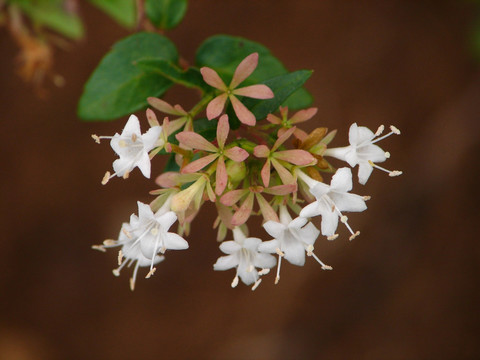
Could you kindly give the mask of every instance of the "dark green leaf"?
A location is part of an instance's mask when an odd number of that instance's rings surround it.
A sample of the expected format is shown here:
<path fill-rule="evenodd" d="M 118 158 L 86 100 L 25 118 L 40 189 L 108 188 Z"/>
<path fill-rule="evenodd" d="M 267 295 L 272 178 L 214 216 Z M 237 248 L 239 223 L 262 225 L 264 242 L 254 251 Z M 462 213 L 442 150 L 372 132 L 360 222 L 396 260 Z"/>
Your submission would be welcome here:
<path fill-rule="evenodd" d="M 143 59 L 136 62 L 136 65 L 140 68 L 146 71 L 159 74 L 175 83 L 191 88 L 198 88 L 203 91 L 207 91 L 211 89 L 204 81 L 202 76 L 198 68 L 191 67 L 184 71 L 172 62 L 161 59 Z"/>
<path fill-rule="evenodd" d="M 313 71 L 304 70 L 300 70 L 284 75 L 278 76 L 263 82 L 266 85 L 273 91 L 275 95 L 274 98 L 266 100 L 260 100 L 248 98 L 243 101 L 246 107 L 250 109 L 255 116 L 257 120 L 265 119 L 269 113 L 276 111 L 289 97 L 291 95 L 302 86 L 311 75 Z"/>
<path fill-rule="evenodd" d="M 146 0 L 145 5 L 145 11 L 152 24 L 161 29 L 170 29 L 176 26 L 180 23 L 184 16 L 186 12 L 188 3 L 187 0 Z"/>
<path fill-rule="evenodd" d="M 75 13 L 67 11 L 65 8 L 63 0 L 39 0 L 35 1 L 27 0 L 13 0 L 9 2 L 18 5 L 21 9 L 35 24 L 39 24 L 47 27 L 67 37 L 74 39 L 78 39 L 82 37 L 84 33 L 84 28 L 79 16 Z"/>
<path fill-rule="evenodd" d="M 104 57 L 87 82 L 79 103 L 78 112 L 79 117 L 86 120 L 111 120 L 129 114 L 142 108 L 147 105 L 146 98 L 150 96 L 160 97 L 173 83 L 157 73 L 148 72 L 137 67 L 134 63 L 140 59 L 149 58 L 161 58 L 169 61 L 176 62 L 178 57 L 177 51 L 172 42 L 162 35 L 151 33 L 137 33 L 126 38 L 115 44 L 110 52 Z"/>
<path fill-rule="evenodd" d="M 171 154 L 165 166 L 164 171 L 165 172 L 174 171 L 172 172 L 177 172 L 181 169 L 180 168 L 176 162 L 175 159 L 175 153 Z"/>
<path fill-rule="evenodd" d="M 194 130 L 197 134 L 199 134 L 209 141 L 213 141 L 216 137 L 216 133 L 218 120 L 209 120 L 206 118 L 201 118 L 199 119 L 198 119 L 193 122 Z"/>
<path fill-rule="evenodd" d="M 91 3 L 103 11 L 111 17 L 120 24 L 126 27 L 131 28 L 135 27 L 136 21 L 136 0 L 87 0 Z"/>
<path fill-rule="evenodd" d="M 207 66 L 212 68 L 217 71 L 222 78 L 227 84 L 231 81 L 234 72 L 239 63 L 247 56 L 256 51 L 259 55 L 259 62 L 257 67 L 250 77 L 245 80 L 242 86 L 244 86 L 260 83 L 268 79 L 288 73 L 287 69 L 284 66 L 266 47 L 260 44 L 240 37 L 236 37 L 225 35 L 216 35 L 206 40 L 199 48 L 196 55 L 196 63 L 198 67 Z M 297 93 L 291 95 L 292 100 L 288 102 L 288 106 L 293 110 L 308 107 L 312 102 L 312 96 L 304 89 L 299 89 Z"/>

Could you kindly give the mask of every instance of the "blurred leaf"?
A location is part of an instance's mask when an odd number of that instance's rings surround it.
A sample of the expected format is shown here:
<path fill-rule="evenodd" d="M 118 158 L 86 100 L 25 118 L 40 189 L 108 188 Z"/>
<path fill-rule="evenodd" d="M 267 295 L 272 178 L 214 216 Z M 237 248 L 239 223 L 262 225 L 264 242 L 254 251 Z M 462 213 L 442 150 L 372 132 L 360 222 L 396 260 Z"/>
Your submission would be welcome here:
<path fill-rule="evenodd" d="M 131 113 L 147 106 L 146 98 L 150 96 L 159 97 L 172 85 L 171 81 L 158 74 L 140 69 L 135 64 L 138 60 L 146 58 L 161 58 L 169 61 L 176 62 L 178 57 L 177 51 L 173 43 L 162 35 L 151 33 L 137 33 L 117 42 L 112 49 L 101 61 L 87 82 L 79 103 L 78 110 L 79 117 L 86 120 L 111 120 Z"/>
<path fill-rule="evenodd" d="M 11 0 L 10 3 L 15 4 L 29 17 L 30 17 L 33 23 L 39 24 L 49 28 L 71 39 L 80 39 L 84 34 L 84 28 L 79 16 L 77 14 L 68 11 L 64 0 L 39 0 L 35 1 L 27 0 Z"/>
<path fill-rule="evenodd" d="M 87 0 L 92 4 L 102 10 L 120 24 L 126 27 L 131 28 L 135 27 L 136 21 L 136 0 Z"/>
<path fill-rule="evenodd" d="M 247 56 L 256 51 L 259 55 L 259 62 L 256 70 L 241 84 L 244 86 L 260 83 L 271 78 L 288 73 L 287 69 L 283 65 L 266 47 L 260 44 L 240 37 L 236 37 L 225 35 L 216 35 L 206 40 L 198 49 L 196 55 L 196 63 L 198 67 L 207 66 L 212 68 L 219 73 L 222 78 L 227 84 L 231 81 L 234 72 L 239 63 Z M 299 89 L 297 94 L 292 94 L 292 101 L 288 101 L 288 106 L 293 110 L 307 107 L 312 103 L 313 97 L 304 89 Z"/>
<path fill-rule="evenodd" d="M 176 154 L 172 153 L 169 158 L 165 166 L 164 171 L 164 172 L 168 172 L 172 171 L 174 172 L 178 172 L 180 169 L 179 165 L 176 163 L 175 159 L 175 155 Z"/>
<path fill-rule="evenodd" d="M 204 81 L 202 76 L 198 68 L 191 67 L 186 70 L 182 70 L 176 65 L 171 62 L 161 59 L 143 59 L 136 62 L 136 65 L 140 68 L 146 71 L 157 73 L 174 82 L 190 88 L 194 87 L 205 91 L 211 90 Z"/>
<path fill-rule="evenodd" d="M 161 29 L 170 29 L 176 26 L 180 23 L 184 16 L 186 12 L 188 3 L 187 0 L 146 0 L 145 5 L 145 11 L 152 24 Z"/>
<path fill-rule="evenodd" d="M 243 101 L 246 107 L 250 109 L 255 116 L 257 120 L 265 119 L 269 113 L 276 111 L 282 103 L 283 103 L 302 86 L 311 75 L 313 71 L 305 70 L 300 70 L 273 78 L 263 82 L 266 85 L 274 92 L 275 96 L 274 98 L 266 100 L 261 100 L 248 98 Z"/>

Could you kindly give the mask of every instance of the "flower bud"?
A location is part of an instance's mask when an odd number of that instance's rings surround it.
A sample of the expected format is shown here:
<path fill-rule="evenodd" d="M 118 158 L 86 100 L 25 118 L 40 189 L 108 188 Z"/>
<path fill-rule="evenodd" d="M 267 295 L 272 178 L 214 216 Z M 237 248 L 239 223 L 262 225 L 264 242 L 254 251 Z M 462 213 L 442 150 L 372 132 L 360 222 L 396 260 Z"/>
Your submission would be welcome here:
<path fill-rule="evenodd" d="M 246 167 L 244 162 L 235 162 L 229 159 L 226 163 L 226 167 L 227 173 L 229 178 L 232 183 L 237 183 L 244 179 L 246 175 Z"/>

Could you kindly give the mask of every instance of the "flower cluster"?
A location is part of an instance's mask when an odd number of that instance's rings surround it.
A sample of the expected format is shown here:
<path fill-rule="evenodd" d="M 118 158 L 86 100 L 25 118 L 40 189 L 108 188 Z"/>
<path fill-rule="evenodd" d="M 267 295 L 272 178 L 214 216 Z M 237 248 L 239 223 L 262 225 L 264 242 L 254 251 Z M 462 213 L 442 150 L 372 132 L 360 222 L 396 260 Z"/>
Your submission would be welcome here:
<path fill-rule="evenodd" d="M 349 131 L 349 146 L 335 148 L 328 147 L 337 132 L 319 127 L 308 133 L 296 126 L 316 116 L 317 108 L 302 109 L 289 118 L 287 107 L 279 107 L 280 115 L 270 114 L 266 115 L 267 124 L 258 125 L 255 113 L 241 101 L 246 97 L 264 100 L 273 98 L 275 94 L 267 85 L 261 84 L 239 87 L 254 71 L 258 62 L 258 53 L 246 57 L 238 66 L 228 86 L 214 69 L 203 67 L 201 73 L 205 82 L 213 88 L 192 110 L 186 111 L 179 105 L 173 106 L 160 99 L 149 97 L 148 102 L 155 109 L 176 118 L 172 120 L 165 116 L 161 126 L 154 111 L 148 108 L 147 115 L 150 129 L 142 135 L 138 118 L 132 114 L 121 134 L 110 137 L 93 135 L 94 140 L 110 139 L 111 146 L 119 158 L 113 162 L 113 174 L 106 172 L 102 185 L 115 176 L 126 178 L 137 166 L 145 177 L 150 177 L 150 160 L 160 154 L 171 154 L 167 170 L 156 178 L 158 189 L 151 192 L 155 197 L 149 205 L 138 202 L 138 216 L 133 213 L 129 223 L 124 223 L 116 240 L 109 239 L 93 248 L 103 251 L 112 247 L 119 247 L 118 268 L 113 271 L 118 277 L 121 269 L 134 265 L 131 287 L 133 291 L 139 266 L 149 268 L 146 279 L 154 274 L 156 265 L 165 259 L 166 250 L 180 250 L 189 248 L 184 236 L 189 236 L 191 223 L 205 203 L 214 203 L 218 214 L 214 224 L 222 255 L 212 267 L 219 271 L 235 269 L 235 276 L 230 286 L 235 287 L 241 281 L 255 290 L 269 270 L 276 266 L 275 284 L 279 282 L 281 265 L 284 260 L 296 266 L 303 266 L 307 257 L 313 257 L 324 270 L 332 270 L 314 252 L 314 244 L 321 234 L 328 240 L 336 240 L 339 221 L 344 224 L 352 240 L 361 233 L 352 229 L 345 212 L 364 212 L 369 197 L 351 193 L 353 186 L 351 167 L 357 166 L 359 183 L 365 185 L 374 168 L 386 171 L 391 176 L 401 175 L 400 171 L 391 171 L 377 165 L 390 157 L 389 153 L 382 150 L 376 143 L 393 134 L 400 134 L 399 130 L 391 125 L 389 134 L 382 136 L 383 125 L 374 133 L 365 127 L 352 124 Z M 253 216 L 262 216 L 263 228 L 271 239 L 266 241 L 248 235 L 248 220 Z M 342 167 L 337 170 L 327 161 L 328 157 L 345 161 L 350 167 Z M 168 231 L 178 219 L 177 233 Z M 320 216 L 320 231 L 312 222 Z M 196 119 L 206 109 L 207 119 Z M 225 241 L 230 230 L 234 239 Z M 329 185 L 323 178 L 332 174 Z"/>

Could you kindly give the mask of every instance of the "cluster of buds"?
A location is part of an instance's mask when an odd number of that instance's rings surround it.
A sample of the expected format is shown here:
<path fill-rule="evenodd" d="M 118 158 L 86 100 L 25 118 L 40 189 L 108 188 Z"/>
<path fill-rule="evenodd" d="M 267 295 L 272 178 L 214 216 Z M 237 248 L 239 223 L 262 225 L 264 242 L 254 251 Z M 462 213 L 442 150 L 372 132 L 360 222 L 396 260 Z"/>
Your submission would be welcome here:
<path fill-rule="evenodd" d="M 217 240 L 224 255 L 213 266 L 215 270 L 237 270 L 230 286 L 235 287 L 241 281 L 255 290 L 271 268 L 277 266 L 274 283 L 279 282 L 282 259 L 294 265 L 304 266 L 306 257 L 313 257 L 324 270 L 332 270 L 314 252 L 314 244 L 320 234 L 331 240 L 336 239 L 339 219 L 349 231 L 351 241 L 361 233 L 352 229 L 345 212 L 364 212 L 369 197 L 350 193 L 353 187 L 351 167 L 358 166 L 358 178 L 361 185 L 366 183 L 374 168 L 387 172 L 391 176 L 401 175 L 401 171 L 390 171 L 376 164 L 391 156 L 375 143 L 393 134 L 400 134 L 399 130 L 391 125 L 389 134 L 382 136 L 383 125 L 374 133 L 365 127 L 352 124 L 349 131 L 349 146 L 337 148 L 328 147 L 336 132 L 328 132 L 326 128 L 316 128 L 310 134 L 296 126 L 316 116 L 317 108 L 300 110 L 289 118 L 288 109 L 280 107 L 278 116 L 270 113 L 265 120 L 269 122 L 257 126 L 255 116 L 236 96 L 270 100 L 275 94 L 265 85 L 261 84 L 237 88 L 257 67 L 258 54 L 254 53 L 245 58 L 237 68 L 228 87 L 214 70 L 206 67 L 200 70 L 206 83 L 218 90 L 218 94 L 202 99 L 190 112 L 177 105 L 173 106 L 158 98 L 149 98 L 148 102 L 153 108 L 176 118 L 172 120 L 165 116 L 161 126 L 153 110 L 148 109 L 146 115 L 151 128 L 145 134 L 141 133 L 139 121 L 135 115 L 131 115 L 122 133 L 111 137 L 93 136 L 94 140 L 109 139 L 111 146 L 120 158 L 113 162 L 114 173 L 107 172 L 102 181 L 103 185 L 116 176 L 126 178 L 137 166 L 145 177 L 150 178 L 150 160 L 158 154 L 172 154 L 179 171 L 168 171 L 155 178 L 159 188 L 150 193 L 156 196 L 149 205 L 138 202 L 138 216 L 133 213 L 129 223 L 123 224 L 117 240 L 109 239 L 93 248 L 103 251 L 111 247 L 119 247 L 118 268 L 112 272 L 118 276 L 122 268 L 135 264 L 130 284 L 133 291 L 138 267 L 149 267 L 146 279 L 153 275 L 157 264 L 164 260 L 166 250 L 188 249 L 188 243 L 182 236 L 189 236 L 191 223 L 205 203 L 213 202 L 219 214 L 213 225 L 217 230 Z M 208 120 L 216 122 L 216 137 L 211 142 L 196 131 L 196 117 L 205 107 Z M 266 241 L 248 235 L 248 220 L 253 216 L 262 216 L 264 229 L 272 240 Z M 237 130 L 231 131 L 228 115 L 224 113 L 228 102 L 242 124 Z M 350 166 L 336 169 L 327 161 L 328 156 L 344 161 Z M 321 219 L 320 230 L 310 221 L 320 215 Z M 324 176 L 333 175 L 329 185 L 324 182 Z M 178 221 L 177 233 L 168 231 Z M 225 241 L 230 230 L 234 239 Z"/>

